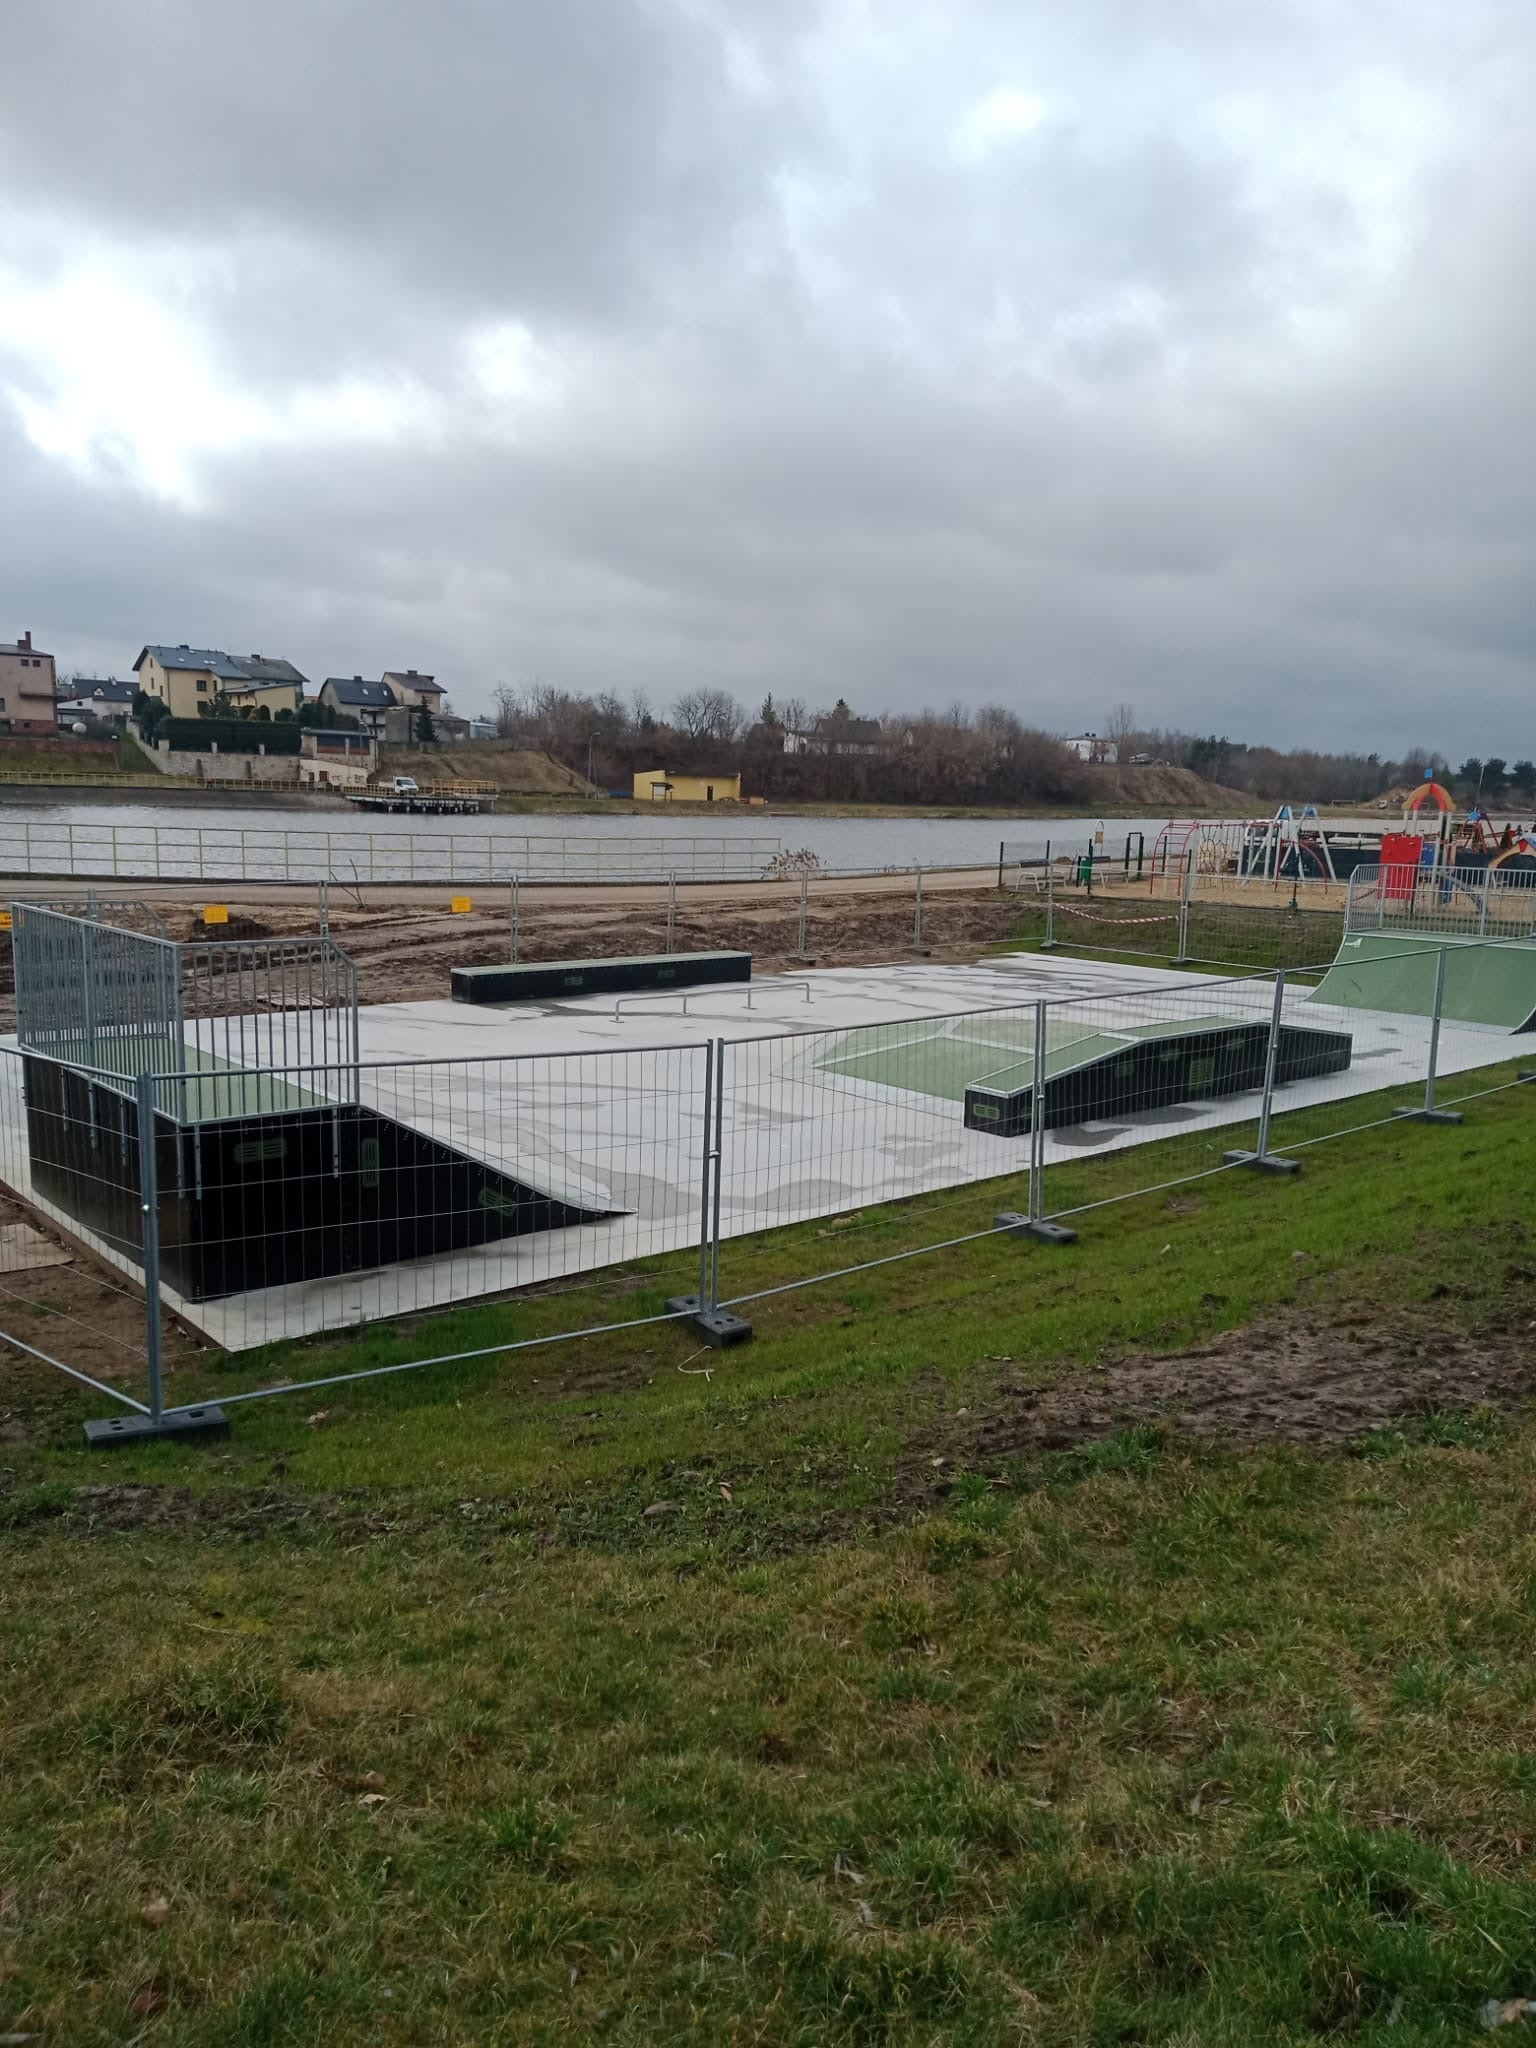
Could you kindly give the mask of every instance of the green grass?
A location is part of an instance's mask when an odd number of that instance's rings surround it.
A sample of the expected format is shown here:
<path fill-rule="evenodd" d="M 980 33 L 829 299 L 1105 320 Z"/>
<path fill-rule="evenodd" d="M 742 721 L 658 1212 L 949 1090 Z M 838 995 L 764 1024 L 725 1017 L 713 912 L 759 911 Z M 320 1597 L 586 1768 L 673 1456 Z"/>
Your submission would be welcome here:
<path fill-rule="evenodd" d="M 1262 971 L 1326 966 L 1336 955 L 1343 933 L 1343 912 L 1292 907 L 1286 896 L 1270 890 L 1257 894 L 1253 903 L 1190 903 L 1185 939 L 1187 957 L 1176 964 L 1227 966 Z M 1058 950 L 1143 963 L 1175 964 L 1179 941 L 1179 905 L 1147 896 L 1090 896 L 1076 891 L 1062 893 L 1055 907 L 1054 934 Z M 1045 903 L 1029 902 L 1021 908 L 1015 941 L 1025 949 L 1036 949 L 1047 934 Z"/>
<path fill-rule="evenodd" d="M 1459 1132 L 1396 1125 L 1314 1152 L 1294 1185 L 1232 1175 L 1100 1213 L 1066 1254 L 995 1239 L 758 1303 L 755 1347 L 716 1357 L 665 1325 L 241 1409 L 228 1444 L 87 1457 L 69 1438 L 83 1403 L 8 1365 L 5 1405 L 39 1440 L 0 1446 L 5 1622 L 0 1647 L 0 2028 L 78 2044 L 728 2043 L 1055 2044 L 1453 2043 L 1477 2038 L 1481 2004 L 1535 1989 L 1534 1427 L 1521 1416 L 1444 1408 L 1329 1451 L 1200 1448 L 1145 1426 L 1055 1453 L 957 1456 L 957 1410 L 985 1414 L 1119 1353 L 1194 1345 L 1269 1311 L 1309 1319 L 1385 1313 L 1410 1345 L 1447 1330 L 1508 1347 L 1536 1315 L 1528 1228 L 1507 1195 L 1528 1179 L 1532 1101 L 1515 1091 L 1483 1100 Z M 199 1374 L 211 1389 L 497 1341 L 656 1306 L 684 1269 L 655 1268 Z M 976 1188 L 727 1247 L 726 1280 L 741 1288 L 946 1234 L 994 1200 Z"/>

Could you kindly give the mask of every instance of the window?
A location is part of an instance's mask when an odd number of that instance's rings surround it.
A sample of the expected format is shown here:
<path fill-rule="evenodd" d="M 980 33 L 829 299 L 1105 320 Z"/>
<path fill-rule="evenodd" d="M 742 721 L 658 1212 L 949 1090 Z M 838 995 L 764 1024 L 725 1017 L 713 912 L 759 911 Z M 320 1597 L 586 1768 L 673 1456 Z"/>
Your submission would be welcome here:
<path fill-rule="evenodd" d="M 199 678 L 196 683 L 196 688 L 199 693 L 206 693 L 208 686 L 206 679 Z"/>

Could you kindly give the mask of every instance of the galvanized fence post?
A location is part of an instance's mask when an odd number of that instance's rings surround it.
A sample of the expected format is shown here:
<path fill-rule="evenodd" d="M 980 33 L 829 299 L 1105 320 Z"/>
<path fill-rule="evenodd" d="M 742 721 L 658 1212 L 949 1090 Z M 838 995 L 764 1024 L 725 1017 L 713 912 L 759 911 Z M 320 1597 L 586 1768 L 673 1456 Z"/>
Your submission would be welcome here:
<path fill-rule="evenodd" d="M 722 1036 L 712 1041 L 715 1064 L 712 1210 L 711 1233 L 711 1260 L 708 1299 L 708 1308 L 712 1314 L 718 1314 L 721 1231 L 721 1209 L 723 1177 L 725 1073 L 727 1042 Z"/>
<path fill-rule="evenodd" d="M 798 913 L 796 946 L 793 958 L 804 964 L 811 964 L 812 957 L 807 952 L 809 869 L 802 869 Z"/>
<path fill-rule="evenodd" d="M 142 1072 L 136 1082 L 141 1210 L 141 1247 L 146 1320 L 146 1354 L 150 1427 L 159 1430 L 163 1421 L 163 1368 L 159 1253 L 158 1174 L 154 1077 Z"/>
<path fill-rule="evenodd" d="M 725 1040 L 717 1037 L 705 1044 L 700 1183 L 699 1280 L 696 1294 L 668 1298 L 666 1307 L 715 1349 L 724 1349 L 751 1340 L 751 1324 L 719 1306 L 719 1285 L 724 1118 Z"/>
<path fill-rule="evenodd" d="M 915 870 L 914 914 L 913 936 L 911 944 L 907 950 L 913 955 L 926 956 L 932 951 L 923 941 L 923 869 L 919 865 Z"/>
<path fill-rule="evenodd" d="M 1437 949 L 1434 992 L 1427 1058 L 1427 1069 L 1424 1102 L 1421 1107 L 1397 1109 L 1394 1113 L 1399 1119 L 1443 1125 L 1459 1125 L 1464 1121 L 1462 1113 L 1436 1108 L 1437 1069 L 1444 1001 L 1448 948 L 1442 944 Z"/>
<path fill-rule="evenodd" d="M 1287 972 L 1277 969 L 1266 1052 L 1257 1149 L 1252 1152 L 1237 1150 L 1226 1152 L 1225 1163 L 1246 1166 L 1269 1175 L 1291 1175 L 1301 1170 L 1299 1161 L 1269 1152 L 1273 1098 L 1280 1042 L 1283 1029 L 1283 1007 Z"/>
<path fill-rule="evenodd" d="M 1048 1032 L 1047 1002 L 1042 999 L 1035 1004 L 1031 1089 L 1029 1193 L 1029 1220 L 1038 1224 L 1044 1217 L 1044 1189 L 1043 1185 L 1046 1075 Z"/>
<path fill-rule="evenodd" d="M 518 874 L 514 873 L 509 876 L 509 932 L 510 962 L 517 965 L 520 957 L 520 886 Z"/>
<path fill-rule="evenodd" d="M 1044 1219 L 1044 1152 L 1048 1043 L 1048 1002 L 1042 998 L 1034 1004 L 1034 1028 L 1030 1088 L 1028 1200 L 1027 1213 L 1005 1212 L 994 1216 L 994 1227 L 1012 1236 L 1035 1239 L 1055 1245 L 1068 1245 L 1076 1242 L 1076 1231 Z"/>
<path fill-rule="evenodd" d="M 1177 942 L 1174 965 L 1189 959 L 1188 944 L 1189 909 L 1192 884 L 1192 865 L 1191 854 L 1186 852 L 1180 887 Z"/>
<path fill-rule="evenodd" d="M 668 888 L 665 953 L 672 955 L 675 949 L 677 877 L 674 870 L 668 875 Z"/>
<path fill-rule="evenodd" d="M 1054 923 L 1055 904 L 1054 899 L 1054 866 L 1051 860 L 1048 841 L 1046 856 L 1046 899 L 1045 934 L 1040 950 L 1053 950 L 1057 945 Z"/>

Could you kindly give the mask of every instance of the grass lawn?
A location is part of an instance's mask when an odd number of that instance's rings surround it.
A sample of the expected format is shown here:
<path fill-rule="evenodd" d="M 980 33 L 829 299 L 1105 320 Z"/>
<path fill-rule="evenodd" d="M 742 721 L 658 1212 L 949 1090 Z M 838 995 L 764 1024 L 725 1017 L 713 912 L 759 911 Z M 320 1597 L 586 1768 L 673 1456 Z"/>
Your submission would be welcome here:
<path fill-rule="evenodd" d="M 1516 1390 L 1536 1322 L 1536 1261 L 1523 1211 L 1536 1098 L 1516 1090 L 1475 1103 L 1459 1131 L 1396 1125 L 1313 1150 L 1295 1183 L 1231 1175 L 1095 1213 L 1067 1253 L 997 1239 L 758 1302 L 754 1347 L 718 1357 L 666 1324 L 237 1409 L 229 1442 L 91 1457 L 73 1443 L 89 1401 L 9 1359 L 0 1410 L 0 2036 L 173 2048 L 444 2043 L 1082 2044 L 1453 2043 L 1477 2038 L 1486 2001 L 1536 1995 L 1535 1434 L 1517 1398 L 1468 1404 L 1479 1361 L 1498 1358 Z M 1322 1442 L 1229 1447 L 1116 1413 L 1117 1360 L 1232 1344 L 1254 1322 L 1280 1376 L 1288 1345 L 1416 1362 L 1435 1397 Z M 656 1307 L 685 1269 L 668 1260 L 572 1289 L 186 1375 L 176 1397 L 485 1344 Z M 973 1189 L 726 1248 L 736 1290 L 977 1225 Z M 1053 1443 L 1029 1418 L 1080 1386 L 1090 1424 Z"/>
<path fill-rule="evenodd" d="M 1293 908 L 1285 894 L 1272 890 L 1257 891 L 1251 903 L 1190 903 L 1186 929 L 1187 959 L 1176 961 L 1179 943 L 1179 904 L 1146 896 L 1103 896 L 1062 890 L 1054 907 L 1054 937 L 1062 953 L 1084 952 L 1146 964 L 1147 959 L 1183 966 L 1214 964 L 1264 971 L 1325 966 L 1335 958 L 1343 935 L 1343 911 Z M 1016 936 L 1023 950 L 1036 949 L 1045 936 L 1047 922 L 1044 902 L 1027 899 L 1021 904 Z"/>

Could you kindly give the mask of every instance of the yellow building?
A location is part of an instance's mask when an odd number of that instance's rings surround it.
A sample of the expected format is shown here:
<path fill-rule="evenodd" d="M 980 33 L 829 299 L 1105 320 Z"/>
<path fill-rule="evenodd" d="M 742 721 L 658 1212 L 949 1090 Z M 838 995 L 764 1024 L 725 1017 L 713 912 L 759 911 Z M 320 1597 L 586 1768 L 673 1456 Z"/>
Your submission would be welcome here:
<path fill-rule="evenodd" d="M 304 701 L 305 677 L 288 661 L 256 655 L 236 659 L 222 650 L 181 645 L 146 645 L 133 666 L 139 689 L 166 703 L 173 717 L 192 718 L 211 708 L 215 697 L 225 695 L 236 708 L 254 710 L 263 705 L 273 716 L 279 709 L 297 710 Z"/>
<path fill-rule="evenodd" d="M 741 801 L 741 778 L 739 774 L 688 775 L 662 770 L 635 773 L 633 783 L 633 796 L 636 801 L 695 803 L 722 801 Z"/>
<path fill-rule="evenodd" d="M 266 710 L 271 716 L 282 710 L 296 711 L 304 701 L 302 688 L 297 684 L 284 681 L 257 681 L 247 680 L 240 683 L 228 682 L 222 686 L 232 709 L 238 712 Z"/>
<path fill-rule="evenodd" d="M 215 696 L 233 682 L 248 681 L 222 651 L 181 646 L 146 646 L 133 665 L 138 687 L 149 696 L 165 702 L 174 717 L 193 718 L 212 703 Z"/>

